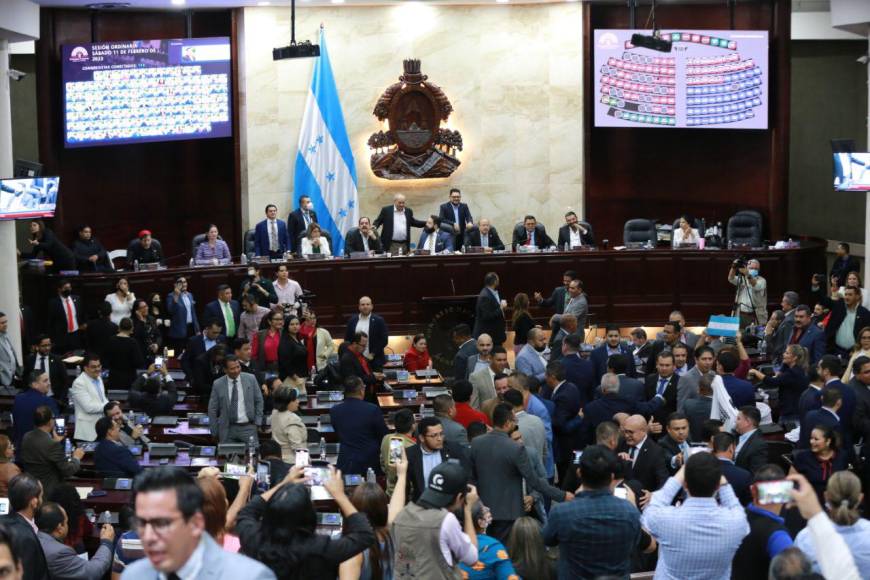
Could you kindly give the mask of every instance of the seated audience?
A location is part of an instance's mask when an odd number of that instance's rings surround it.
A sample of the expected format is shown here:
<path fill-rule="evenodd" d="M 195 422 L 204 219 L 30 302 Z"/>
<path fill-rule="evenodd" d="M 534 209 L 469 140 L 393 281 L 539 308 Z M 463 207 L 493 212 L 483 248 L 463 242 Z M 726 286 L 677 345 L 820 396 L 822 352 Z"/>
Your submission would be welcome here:
<path fill-rule="evenodd" d="M 381 409 L 375 404 L 364 401 L 365 386 L 361 379 L 352 376 L 344 380 L 345 401 L 330 409 L 331 423 L 341 444 L 336 465 L 338 469 L 347 474 L 365 474 L 369 468 L 373 469 L 377 474 L 380 470 L 379 461 L 379 452 L 382 439 L 388 432 Z"/>
<path fill-rule="evenodd" d="M 418 370 L 430 369 L 432 366 L 432 361 L 429 354 L 427 346 L 427 340 L 424 334 L 418 334 L 413 337 L 411 347 L 405 352 L 404 359 L 404 368 L 410 372 Z"/>
<path fill-rule="evenodd" d="M 19 461 L 23 471 L 33 475 L 39 480 L 46 495 L 50 495 L 56 485 L 78 472 L 81 466 L 80 462 L 84 455 L 84 451 L 81 447 L 74 450 L 71 457 L 66 457 L 64 449 L 64 437 L 56 434 L 54 418 L 51 409 L 46 406 L 40 406 L 34 412 L 34 429 L 23 436 L 21 445 Z"/>
<path fill-rule="evenodd" d="M 84 225 L 77 231 L 77 239 L 73 242 L 72 251 L 75 257 L 77 269 L 81 272 L 114 272 L 114 267 L 109 258 L 108 253 L 104 246 L 93 236 L 93 232 L 90 225 Z"/>
<path fill-rule="evenodd" d="M 565 214 L 565 225 L 560 227 L 559 231 L 557 244 L 559 248 L 568 250 L 575 247 L 588 246 L 595 246 L 595 241 L 591 231 L 586 227 L 580 223 L 578 217 L 574 211 L 570 211 Z"/>
<path fill-rule="evenodd" d="M 50 578 L 45 555 L 38 539 L 35 521 L 38 511 L 43 499 L 43 487 L 34 475 L 25 472 L 18 475 L 9 482 L 9 514 L 0 518 L 0 555 L 3 548 L 14 549 L 13 559 L 26 563 L 26 567 L 19 565 L 15 567 L 16 574 L 12 578 L 26 580 L 42 580 Z"/>
<path fill-rule="evenodd" d="M 230 251 L 227 244 L 220 238 L 217 226 L 211 223 L 207 228 L 206 239 L 197 246 L 194 261 L 195 265 L 225 265 L 230 263 L 232 259 Z"/>
<path fill-rule="evenodd" d="M 96 422 L 97 439 L 98 443 L 94 453 L 94 466 L 99 475 L 106 477 L 132 478 L 142 471 L 142 467 L 133 455 L 120 441 L 120 427 L 111 417 L 103 417 Z"/>
<path fill-rule="evenodd" d="M 316 223 L 311 223 L 308 227 L 305 234 L 300 243 L 300 255 L 305 256 L 315 255 L 332 256 L 329 241 L 326 237 L 322 235 L 322 231 L 320 225 Z"/>
<path fill-rule="evenodd" d="M 352 253 L 357 253 L 364 252 L 368 254 L 380 254 L 384 252 L 379 238 L 376 231 L 372 229 L 370 219 L 364 216 L 359 218 L 358 223 L 358 228 L 355 230 L 351 229 L 346 236 L 345 241 L 345 251 L 348 256 Z"/>
<path fill-rule="evenodd" d="M 177 402 L 177 387 L 168 370 L 166 363 L 157 368 L 153 364 L 148 367 L 145 373 L 138 376 L 131 386 L 128 398 L 129 403 L 132 408 L 143 411 L 150 417 L 161 415 L 171 415 L 173 408 Z"/>
<path fill-rule="evenodd" d="M 13 441 L 20 447 L 21 441 L 26 433 L 30 432 L 34 426 L 34 411 L 41 406 L 47 406 L 55 416 L 60 416 L 57 404 L 48 394 L 50 386 L 48 376 L 41 370 L 34 370 L 28 376 L 29 388 L 15 396 L 12 409 Z"/>
<path fill-rule="evenodd" d="M 109 401 L 104 407 L 104 415 L 112 419 L 119 428 L 119 441 L 126 447 L 137 445 L 148 441 L 147 437 L 143 437 L 144 426 L 130 422 L 124 414 L 119 401 Z"/>
<path fill-rule="evenodd" d="M 504 251 L 505 246 L 500 238 L 497 230 L 487 218 L 481 218 L 478 223 L 477 227 L 466 228 L 464 241 L 466 248 L 483 248 L 484 253 L 490 253 L 494 251 Z"/>
<path fill-rule="evenodd" d="M 118 334 L 109 339 L 101 358 L 101 362 L 109 372 L 107 379 L 108 387 L 115 390 L 128 390 L 137 376 L 137 371 L 146 366 L 145 354 L 135 338 L 133 338 L 134 324 L 130 318 L 125 318 L 120 321 Z M 144 305 L 144 301 L 138 301 Z"/>
<path fill-rule="evenodd" d="M 834 473 L 847 469 L 848 465 L 848 452 L 841 448 L 841 438 L 839 433 L 830 427 L 823 425 L 818 425 L 812 428 L 809 440 L 809 448 L 795 451 L 793 455 L 792 473 L 799 473 L 805 477 L 813 487 L 821 501 L 828 481 Z"/>
<path fill-rule="evenodd" d="M 81 557 L 70 547 L 64 543 L 69 531 L 69 518 L 63 507 L 53 502 L 46 502 L 40 508 L 35 521 L 39 531 L 37 535 L 46 561 L 50 577 L 57 579 L 100 580 L 109 569 L 112 562 L 113 544 L 115 536 L 115 531 L 111 523 L 103 524 L 100 530 L 99 546 L 94 555 L 86 559 Z"/>
<path fill-rule="evenodd" d="M 307 428 L 297 413 L 299 409 L 299 401 L 296 389 L 282 386 L 273 394 L 274 406 L 271 417 L 271 425 L 272 439 L 280 445 L 282 461 L 293 464 L 295 460 L 295 453 L 297 449 L 307 449 Z"/>
<path fill-rule="evenodd" d="M 426 221 L 417 246 L 417 250 L 432 254 L 437 254 L 445 252 L 452 252 L 454 249 L 454 238 L 451 233 L 441 230 L 441 219 L 436 216 L 429 216 Z"/>
<path fill-rule="evenodd" d="M 20 468 L 14 463 L 15 447 L 7 435 L 0 435 L 0 497 L 8 497 L 8 485 L 11 479 L 21 472 Z"/>

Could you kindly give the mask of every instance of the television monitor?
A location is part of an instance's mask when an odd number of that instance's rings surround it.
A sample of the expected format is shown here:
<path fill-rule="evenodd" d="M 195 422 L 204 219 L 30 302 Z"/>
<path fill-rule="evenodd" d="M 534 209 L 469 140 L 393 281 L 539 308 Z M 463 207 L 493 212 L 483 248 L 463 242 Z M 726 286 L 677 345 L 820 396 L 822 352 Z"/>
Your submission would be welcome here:
<path fill-rule="evenodd" d="M 870 191 L 870 153 L 833 153 L 834 177 L 834 191 Z"/>
<path fill-rule="evenodd" d="M 61 50 L 63 86 L 64 142 L 67 148 L 163 141 L 231 137 L 231 53 L 229 37 L 129 41 L 62 45 Z"/>
<path fill-rule="evenodd" d="M 0 220 L 50 218 L 54 216 L 59 188 L 60 178 L 56 177 L 45 177 L 10 179 L 0 180 Z"/>
<path fill-rule="evenodd" d="M 652 35 L 652 30 L 599 29 L 594 31 L 595 100 L 594 127 L 680 128 L 715 129 L 768 129 L 769 36 L 767 31 L 731 30 L 661 30 L 661 39 L 671 43 L 672 51 L 664 52 L 633 45 L 633 34 Z"/>
<path fill-rule="evenodd" d="M 13 177 L 18 178 L 29 178 L 38 177 L 42 175 L 43 166 L 40 163 L 32 161 L 18 159 L 14 161 Z"/>

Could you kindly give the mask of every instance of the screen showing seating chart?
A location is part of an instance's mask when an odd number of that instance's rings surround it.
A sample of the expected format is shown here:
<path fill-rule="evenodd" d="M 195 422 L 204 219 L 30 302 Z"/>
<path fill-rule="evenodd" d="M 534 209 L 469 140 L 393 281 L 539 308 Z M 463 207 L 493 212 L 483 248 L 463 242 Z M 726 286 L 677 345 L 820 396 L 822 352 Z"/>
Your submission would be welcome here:
<path fill-rule="evenodd" d="M 870 191 L 870 153 L 856 153 L 834 153 L 833 157 L 834 165 L 834 189 L 837 191 Z"/>
<path fill-rule="evenodd" d="M 64 120 L 64 141 L 66 147 L 81 147 L 192 139 L 231 137 L 231 53 L 229 37 L 129 41 L 66 45 L 62 46 L 62 61 Z"/>
<path fill-rule="evenodd" d="M 661 30 L 660 39 L 672 43 L 670 53 L 632 45 L 632 34 L 652 35 L 652 31 L 603 29 L 594 32 L 595 100 L 595 127 L 697 128 L 704 129 L 768 129 L 768 31 Z"/>
<path fill-rule="evenodd" d="M 0 180 L 0 220 L 47 218 L 54 217 L 60 181 L 60 177 L 38 177 L 34 178 L 10 179 Z"/>

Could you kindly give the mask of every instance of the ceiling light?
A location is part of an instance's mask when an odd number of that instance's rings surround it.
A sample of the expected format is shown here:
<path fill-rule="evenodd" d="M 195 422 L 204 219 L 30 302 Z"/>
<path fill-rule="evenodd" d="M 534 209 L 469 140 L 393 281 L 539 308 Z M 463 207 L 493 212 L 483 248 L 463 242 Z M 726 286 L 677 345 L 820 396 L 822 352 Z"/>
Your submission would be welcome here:
<path fill-rule="evenodd" d="M 271 5 L 271 2 L 267 1 L 261 1 L 256 4 L 259 6 L 267 6 Z"/>
<path fill-rule="evenodd" d="M 334 4 L 341 4 L 345 3 L 345 0 L 331 0 L 331 3 Z"/>
<path fill-rule="evenodd" d="M 172 5 L 179 6 L 185 5 L 186 1 L 187 0 L 171 0 Z"/>
<path fill-rule="evenodd" d="M 505 4 L 510 2 L 510 0 L 496 0 L 497 3 L 500 3 Z"/>

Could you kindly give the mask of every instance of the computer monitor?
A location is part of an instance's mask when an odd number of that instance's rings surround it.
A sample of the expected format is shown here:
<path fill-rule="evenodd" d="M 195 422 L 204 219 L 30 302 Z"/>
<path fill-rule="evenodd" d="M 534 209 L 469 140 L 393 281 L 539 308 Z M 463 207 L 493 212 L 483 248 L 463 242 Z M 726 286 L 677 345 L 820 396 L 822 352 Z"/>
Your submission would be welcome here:
<path fill-rule="evenodd" d="M 42 175 L 43 165 L 37 162 L 19 159 L 14 162 L 13 176 L 16 178 L 30 178 L 39 177 Z"/>
<path fill-rule="evenodd" d="M 870 153 L 833 153 L 833 177 L 835 191 L 870 191 Z"/>
<path fill-rule="evenodd" d="M 0 220 L 49 218 L 54 216 L 59 188 L 60 177 L 38 177 L 34 178 L 4 179 L 0 180 Z"/>

